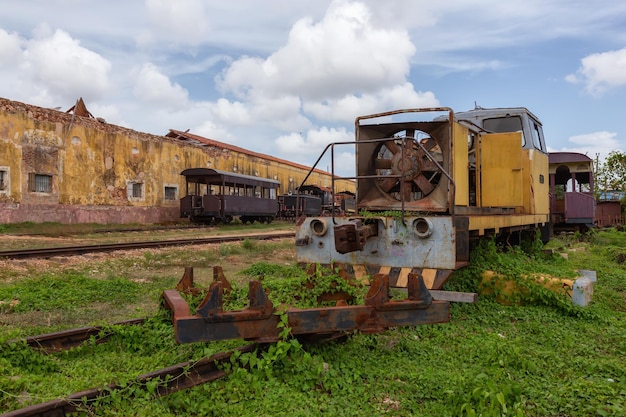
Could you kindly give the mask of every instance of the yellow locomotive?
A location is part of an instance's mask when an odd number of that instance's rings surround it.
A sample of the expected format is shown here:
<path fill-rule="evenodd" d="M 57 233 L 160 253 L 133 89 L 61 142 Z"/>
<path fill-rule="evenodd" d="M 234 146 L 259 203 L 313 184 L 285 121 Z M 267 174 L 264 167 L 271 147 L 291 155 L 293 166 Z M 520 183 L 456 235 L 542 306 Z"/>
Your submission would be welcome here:
<path fill-rule="evenodd" d="M 240 338 L 251 340 L 278 340 L 284 313 L 292 335 L 301 337 L 330 338 L 355 330 L 370 333 L 393 327 L 447 322 L 450 318 L 450 301 L 476 301 L 476 294 L 439 291 L 452 272 L 468 263 L 470 240 L 488 235 L 514 238 L 526 230 L 549 229 L 549 162 L 540 121 L 525 108 L 481 109 L 455 114 L 448 108 L 400 110 L 360 117 L 355 122 L 356 141 L 329 144 L 325 151 L 333 153 L 336 146 L 355 146 L 356 153 L 356 212 L 340 216 L 333 209 L 330 216 L 299 217 L 296 222 L 296 245 L 298 261 L 312 271 L 311 264 L 338 269 L 342 277 L 352 273 L 356 278 L 371 279 L 362 305 L 351 305 L 344 299 L 334 305 L 308 309 L 290 308 L 278 313 L 267 296 L 260 281 L 250 281 L 249 308 L 235 311 L 224 311 L 222 299 L 227 283 L 218 277 L 193 316 L 189 314 L 189 307 L 176 290 L 164 291 L 165 304 L 173 313 L 176 337 L 180 343 Z M 406 287 L 407 298 L 400 300 L 390 298 L 389 286 Z"/>
<path fill-rule="evenodd" d="M 540 120 L 525 108 L 476 109 L 456 114 L 449 107 L 399 110 L 359 117 L 355 121 L 355 141 L 328 145 L 332 153 L 336 146 L 356 146 L 356 215 L 343 217 L 307 217 L 297 221 L 296 240 L 298 262 L 303 264 L 340 265 L 358 278 L 380 273 L 387 274 L 391 285 L 405 287 L 410 273 L 420 273 L 428 289 L 439 289 L 455 270 L 467 264 L 471 239 L 491 234 L 514 239 L 523 231 L 540 229 L 545 239 L 549 233 L 549 160 Z"/>

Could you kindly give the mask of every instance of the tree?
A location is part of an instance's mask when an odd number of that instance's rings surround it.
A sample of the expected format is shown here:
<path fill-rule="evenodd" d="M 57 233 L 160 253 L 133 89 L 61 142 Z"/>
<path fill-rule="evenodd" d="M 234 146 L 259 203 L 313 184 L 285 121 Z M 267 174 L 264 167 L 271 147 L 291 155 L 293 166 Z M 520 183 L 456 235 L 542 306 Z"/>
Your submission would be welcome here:
<path fill-rule="evenodd" d="M 598 194 L 607 191 L 626 191 L 626 154 L 620 151 L 611 151 L 602 164 L 597 163 L 595 175 L 595 189 Z"/>

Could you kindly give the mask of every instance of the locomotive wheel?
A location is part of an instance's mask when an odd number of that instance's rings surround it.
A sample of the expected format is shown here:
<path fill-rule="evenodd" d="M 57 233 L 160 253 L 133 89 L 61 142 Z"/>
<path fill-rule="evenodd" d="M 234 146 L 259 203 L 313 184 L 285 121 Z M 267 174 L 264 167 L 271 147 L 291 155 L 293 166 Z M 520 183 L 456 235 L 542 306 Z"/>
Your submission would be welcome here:
<path fill-rule="evenodd" d="M 377 175 L 383 177 L 376 180 L 376 186 L 384 193 L 399 201 L 417 201 L 429 195 L 437 186 L 441 178 L 441 171 L 433 160 L 441 165 L 443 161 L 443 155 L 440 146 L 433 138 L 421 131 L 407 130 L 395 134 L 393 138 L 382 143 L 374 157 L 374 166 Z M 387 175 L 401 175 L 401 177 L 391 177 Z"/>
<path fill-rule="evenodd" d="M 233 218 L 232 216 L 228 215 L 224 217 L 223 222 L 226 224 L 228 224 L 232 222 Z"/>

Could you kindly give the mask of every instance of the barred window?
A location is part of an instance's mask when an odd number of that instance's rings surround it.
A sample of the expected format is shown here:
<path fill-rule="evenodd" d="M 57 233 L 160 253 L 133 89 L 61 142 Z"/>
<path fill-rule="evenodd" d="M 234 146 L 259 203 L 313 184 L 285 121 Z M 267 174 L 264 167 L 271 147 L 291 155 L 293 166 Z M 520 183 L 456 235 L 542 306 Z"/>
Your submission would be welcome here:
<path fill-rule="evenodd" d="M 165 186 L 164 191 L 164 196 L 165 200 L 176 200 L 177 188 L 178 187 Z"/>
<path fill-rule="evenodd" d="M 32 192 L 50 193 L 52 190 L 52 175 L 45 175 L 33 173 L 29 173 L 29 191 Z"/>
<path fill-rule="evenodd" d="M 141 183 L 133 183 L 132 186 L 132 197 L 135 198 L 142 198 L 143 196 L 143 184 Z"/>
<path fill-rule="evenodd" d="M 8 187 L 8 172 L 5 170 L 0 170 L 0 191 L 3 191 L 7 189 Z"/>

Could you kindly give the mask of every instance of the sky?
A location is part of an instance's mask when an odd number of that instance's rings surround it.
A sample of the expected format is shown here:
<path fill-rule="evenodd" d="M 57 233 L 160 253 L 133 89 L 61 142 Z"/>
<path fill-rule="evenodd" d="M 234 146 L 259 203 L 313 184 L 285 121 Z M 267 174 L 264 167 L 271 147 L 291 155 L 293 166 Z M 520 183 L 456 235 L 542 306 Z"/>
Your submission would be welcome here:
<path fill-rule="evenodd" d="M 541 119 L 549 151 L 583 152 L 593 159 L 605 157 L 610 151 L 626 151 L 626 124 L 622 118 L 626 107 L 626 2 L 619 0 L 528 0 L 521 2 L 494 0 L 315 0 L 228 0 L 0 0 L 0 97 L 66 111 L 82 96 L 90 113 L 113 124 L 156 135 L 165 135 L 173 128 L 284 159 L 311 166 L 328 143 L 353 140 L 355 117 L 396 109 L 444 106 L 458 112 L 480 107 L 526 107 Z M 354 154 L 348 146 L 335 148 L 335 172 L 341 175 L 354 174 Z M 329 169 L 326 157 L 318 167 Z"/>

